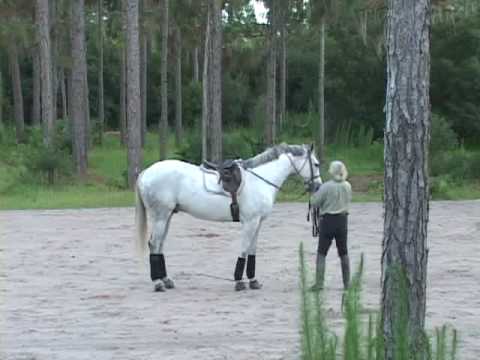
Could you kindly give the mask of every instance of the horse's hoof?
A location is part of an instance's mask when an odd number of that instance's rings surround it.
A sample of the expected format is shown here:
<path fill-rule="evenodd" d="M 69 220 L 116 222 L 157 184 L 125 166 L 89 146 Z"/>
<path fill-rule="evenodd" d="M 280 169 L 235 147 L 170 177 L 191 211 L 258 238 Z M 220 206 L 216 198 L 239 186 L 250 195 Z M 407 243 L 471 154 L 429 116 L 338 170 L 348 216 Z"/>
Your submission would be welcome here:
<path fill-rule="evenodd" d="M 237 281 L 235 285 L 235 291 L 239 291 L 246 290 L 246 287 L 245 282 L 241 281 Z"/>
<path fill-rule="evenodd" d="M 175 288 L 175 284 L 174 284 L 173 280 L 171 280 L 170 278 L 167 278 L 163 279 L 163 281 L 164 284 L 166 289 L 173 289 Z"/>
<path fill-rule="evenodd" d="M 166 290 L 166 288 L 163 281 L 159 279 L 154 281 L 154 291 L 157 292 L 165 292 Z"/>
<path fill-rule="evenodd" d="M 254 290 L 258 290 L 262 288 L 262 284 L 257 280 L 252 280 L 254 281 L 250 281 L 249 284 L 250 289 Z"/>

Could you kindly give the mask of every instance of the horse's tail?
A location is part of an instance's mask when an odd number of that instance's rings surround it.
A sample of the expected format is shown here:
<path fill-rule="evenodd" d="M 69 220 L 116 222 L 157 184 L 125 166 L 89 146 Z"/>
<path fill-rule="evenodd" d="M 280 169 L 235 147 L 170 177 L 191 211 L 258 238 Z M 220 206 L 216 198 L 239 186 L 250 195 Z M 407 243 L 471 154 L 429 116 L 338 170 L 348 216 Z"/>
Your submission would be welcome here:
<path fill-rule="evenodd" d="M 148 229 L 146 209 L 138 187 L 138 180 L 135 188 L 135 192 L 136 204 L 135 213 L 136 237 L 136 249 L 139 255 L 143 255 L 145 253 L 147 241 L 147 227 Z"/>

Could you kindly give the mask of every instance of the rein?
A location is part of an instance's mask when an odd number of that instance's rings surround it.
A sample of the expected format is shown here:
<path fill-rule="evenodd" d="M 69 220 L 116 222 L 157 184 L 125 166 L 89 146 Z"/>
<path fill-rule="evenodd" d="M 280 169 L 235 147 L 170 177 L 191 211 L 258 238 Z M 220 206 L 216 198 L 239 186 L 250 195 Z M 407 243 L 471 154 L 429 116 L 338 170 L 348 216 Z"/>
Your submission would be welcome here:
<path fill-rule="evenodd" d="M 244 168 L 244 170 L 252 174 L 266 183 L 271 186 L 277 189 L 277 190 L 281 190 L 281 188 L 279 186 L 259 175 L 253 171 L 247 168 Z"/>

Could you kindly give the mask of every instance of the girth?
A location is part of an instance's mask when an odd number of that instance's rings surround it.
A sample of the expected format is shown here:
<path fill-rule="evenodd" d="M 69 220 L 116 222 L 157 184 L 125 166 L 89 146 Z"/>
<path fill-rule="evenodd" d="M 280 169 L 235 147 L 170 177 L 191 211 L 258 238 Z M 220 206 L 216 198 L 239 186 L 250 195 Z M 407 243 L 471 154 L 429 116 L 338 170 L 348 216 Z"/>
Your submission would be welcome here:
<path fill-rule="evenodd" d="M 237 197 L 237 193 L 240 187 L 242 180 L 242 176 L 240 167 L 235 160 L 226 160 L 220 164 L 216 164 L 206 161 L 203 162 L 203 167 L 206 169 L 218 171 L 219 175 L 219 182 L 222 186 L 224 190 L 231 195 L 232 201 L 231 206 L 230 204 L 231 215 L 234 222 L 240 222 L 240 215 L 238 202 Z"/>

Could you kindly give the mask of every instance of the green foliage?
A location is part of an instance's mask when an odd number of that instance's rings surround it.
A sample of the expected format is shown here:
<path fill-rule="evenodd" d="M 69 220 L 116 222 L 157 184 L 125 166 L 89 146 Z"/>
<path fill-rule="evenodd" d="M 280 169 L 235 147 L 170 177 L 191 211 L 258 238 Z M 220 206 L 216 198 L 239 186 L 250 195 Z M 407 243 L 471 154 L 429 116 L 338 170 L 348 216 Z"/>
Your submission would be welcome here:
<path fill-rule="evenodd" d="M 457 135 L 453 130 L 450 123 L 446 119 L 445 117 L 436 114 L 432 114 L 431 125 L 431 133 L 430 154 L 434 156 L 439 153 L 445 151 L 453 150 L 458 147 L 458 139 Z"/>
<path fill-rule="evenodd" d="M 202 107 L 202 88 L 201 84 L 193 81 L 184 87 L 183 98 L 183 118 L 184 124 L 187 128 L 194 129 L 201 129 Z"/>
<path fill-rule="evenodd" d="M 360 296 L 364 262 L 362 254 L 358 268 L 352 279 L 350 287 L 343 295 L 344 336 L 342 340 L 338 338 L 326 322 L 323 297 L 325 290 L 320 292 L 309 292 L 309 278 L 303 248 L 303 242 L 299 248 L 300 270 L 301 324 L 301 359 L 306 360 L 335 360 L 341 358 L 347 360 L 384 360 L 385 350 L 383 340 L 383 333 L 379 316 L 369 315 L 366 320 L 363 314 Z M 393 356 L 395 360 L 412 360 L 408 345 L 408 328 L 406 284 L 400 275 L 398 278 L 396 290 L 401 301 L 397 301 L 397 321 L 395 328 L 395 341 L 396 345 Z M 425 334 L 424 350 L 427 360 L 455 360 L 457 355 L 458 341 L 457 332 L 453 328 L 449 336 L 447 326 L 434 330 L 435 348 L 431 344 L 431 338 Z M 343 343 L 343 352 L 341 357 L 338 354 L 338 342 Z M 422 359 L 421 354 L 416 354 L 415 359 Z M 401 273 L 392 269 L 396 275 Z"/>

